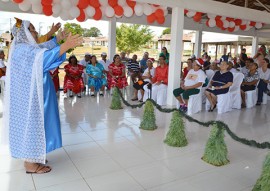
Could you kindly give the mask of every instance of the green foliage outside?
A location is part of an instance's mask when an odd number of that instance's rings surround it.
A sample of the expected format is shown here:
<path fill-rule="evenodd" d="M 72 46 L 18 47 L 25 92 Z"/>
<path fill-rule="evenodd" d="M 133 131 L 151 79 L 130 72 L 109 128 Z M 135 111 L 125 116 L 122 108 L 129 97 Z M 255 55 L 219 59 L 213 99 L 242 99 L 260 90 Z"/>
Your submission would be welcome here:
<path fill-rule="evenodd" d="M 64 25 L 64 29 L 66 29 L 74 35 L 77 34 L 82 35 L 84 31 L 84 30 L 79 24 L 73 23 L 67 23 Z"/>
<path fill-rule="evenodd" d="M 168 134 L 167 132 L 166 138 L 164 141 L 164 143 L 168 144 L 169 146 L 178 147 L 183 147 L 187 145 L 188 143 L 185 133 L 185 125 L 183 119 L 183 118 L 179 112 L 180 111 L 174 111 L 172 119 L 170 124 Z"/>
<path fill-rule="evenodd" d="M 171 29 L 169 28 L 167 28 L 163 30 L 162 35 L 169 34 L 171 34 Z"/>
<path fill-rule="evenodd" d="M 228 152 L 227 147 L 224 140 L 225 135 L 224 134 L 224 130 L 223 128 L 219 128 L 217 124 L 214 124 L 212 130 L 211 128 L 210 136 L 207 142 L 203 157 L 202 158 L 204 161 L 215 166 L 221 166 L 225 165 L 230 162 L 229 161 L 227 158 Z"/>
<path fill-rule="evenodd" d="M 101 31 L 97 28 L 95 27 L 91 27 L 90 29 L 84 28 L 83 31 L 83 36 L 86 37 L 98 37 L 102 35 Z"/>
<path fill-rule="evenodd" d="M 138 51 L 149 42 L 151 41 L 153 37 L 152 32 L 149 28 L 148 26 L 143 26 L 136 24 L 132 25 L 122 24 L 116 29 L 116 45 L 119 51 L 123 51 L 127 53 L 129 55 L 130 53 Z"/>

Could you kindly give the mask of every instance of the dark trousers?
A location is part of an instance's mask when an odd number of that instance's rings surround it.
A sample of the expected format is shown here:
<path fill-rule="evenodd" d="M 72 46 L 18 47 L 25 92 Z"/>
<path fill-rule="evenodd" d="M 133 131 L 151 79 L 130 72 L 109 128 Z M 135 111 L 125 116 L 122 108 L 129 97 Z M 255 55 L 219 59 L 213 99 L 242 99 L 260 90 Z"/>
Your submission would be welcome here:
<path fill-rule="evenodd" d="M 261 103 L 263 98 L 263 93 L 266 92 L 267 88 L 267 85 L 269 84 L 265 83 L 261 78 L 257 87 L 258 89 L 258 98 L 257 102 Z"/>

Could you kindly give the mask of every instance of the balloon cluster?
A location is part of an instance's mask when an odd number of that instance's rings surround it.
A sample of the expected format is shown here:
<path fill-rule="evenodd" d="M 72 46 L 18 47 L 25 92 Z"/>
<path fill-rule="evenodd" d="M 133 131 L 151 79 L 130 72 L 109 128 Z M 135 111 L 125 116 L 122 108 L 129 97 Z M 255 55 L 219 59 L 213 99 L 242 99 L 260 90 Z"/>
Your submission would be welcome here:
<path fill-rule="evenodd" d="M 59 17 L 63 20 L 71 20 L 76 18 L 80 22 L 82 22 L 89 18 L 94 18 L 92 19 L 99 20 L 105 16 L 109 18 L 114 17 L 120 18 L 124 16 L 129 17 L 133 16 L 134 14 L 138 16 L 147 15 L 147 23 L 152 23 L 156 20 L 159 24 L 163 24 L 165 21 L 165 16 L 168 14 L 167 7 L 163 7 L 158 5 L 154 5 L 146 3 L 137 3 L 136 1 L 128 0 L 12 0 L 14 3 L 18 4 L 19 8 L 23 11 L 29 11 L 32 7 L 32 11 L 37 14 L 45 14 L 46 16 L 50 16 Z M 6 2 L 11 0 L 2 0 L 2 1 Z"/>
<path fill-rule="evenodd" d="M 247 31 L 254 27 L 257 29 L 258 29 L 262 28 L 263 24 L 263 23 L 238 19 L 227 17 L 214 15 L 212 14 L 207 14 L 208 20 L 207 18 L 206 25 L 209 27 L 217 27 L 221 29 L 222 30 L 227 30 L 230 32 L 235 32 L 239 30 Z M 200 22 L 202 18 L 202 15 L 203 13 L 190 10 L 185 10 L 185 15 L 190 18 L 194 18 L 192 19 L 196 22 Z"/>

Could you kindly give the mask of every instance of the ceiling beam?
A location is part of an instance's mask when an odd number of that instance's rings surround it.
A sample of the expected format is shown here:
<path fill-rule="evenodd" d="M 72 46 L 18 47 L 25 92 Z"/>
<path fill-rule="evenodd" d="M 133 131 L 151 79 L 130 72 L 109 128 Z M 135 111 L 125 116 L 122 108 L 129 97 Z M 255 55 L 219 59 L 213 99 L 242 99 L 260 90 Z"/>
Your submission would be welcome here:
<path fill-rule="evenodd" d="M 234 0 L 230 0 L 226 3 L 230 4 L 236 1 Z"/>
<path fill-rule="evenodd" d="M 245 6 L 247 9 L 248 5 L 248 0 L 245 0 Z"/>
<path fill-rule="evenodd" d="M 256 0 L 258 4 L 259 4 L 269 12 L 270 12 L 270 9 L 265 5 L 258 0 Z"/>
<path fill-rule="evenodd" d="M 223 3 L 211 0 L 200 0 L 202 1 L 194 0 L 135 0 L 138 2 L 157 4 L 165 6 L 174 7 L 180 7 L 205 13 L 209 13 L 218 15 L 225 16 L 247 20 L 259 22 L 266 23 L 270 24 L 270 13 L 252 9 L 233 5 L 231 4 Z"/>

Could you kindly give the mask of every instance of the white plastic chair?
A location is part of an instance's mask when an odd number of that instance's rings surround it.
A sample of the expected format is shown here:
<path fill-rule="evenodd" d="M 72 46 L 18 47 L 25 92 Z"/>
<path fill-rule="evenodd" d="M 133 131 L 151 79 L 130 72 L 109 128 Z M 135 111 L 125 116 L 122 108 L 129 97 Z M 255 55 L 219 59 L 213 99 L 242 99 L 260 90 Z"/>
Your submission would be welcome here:
<path fill-rule="evenodd" d="M 255 106 L 257 101 L 257 85 L 255 89 L 256 90 L 246 91 L 245 93 L 246 97 L 245 95 L 246 99 L 246 108 L 251 108 Z"/>
<path fill-rule="evenodd" d="M 233 83 L 229 90 L 231 98 L 231 103 L 230 103 L 232 108 L 235 109 L 241 109 L 241 105 L 242 101 L 241 96 L 241 83 L 242 83 L 244 78 L 244 74 L 240 73 L 233 73 Z"/>
<path fill-rule="evenodd" d="M 200 112 L 202 109 L 202 87 L 200 87 L 200 92 L 198 94 L 192 95 L 189 97 L 188 106 L 187 114 L 190 115 Z"/>
<path fill-rule="evenodd" d="M 224 94 L 217 95 L 217 110 L 218 114 L 224 113 L 228 112 L 232 110 L 231 95 L 229 91 L 228 93 Z M 211 105 L 208 99 L 206 100 L 205 109 L 208 111 L 209 110 Z"/>

